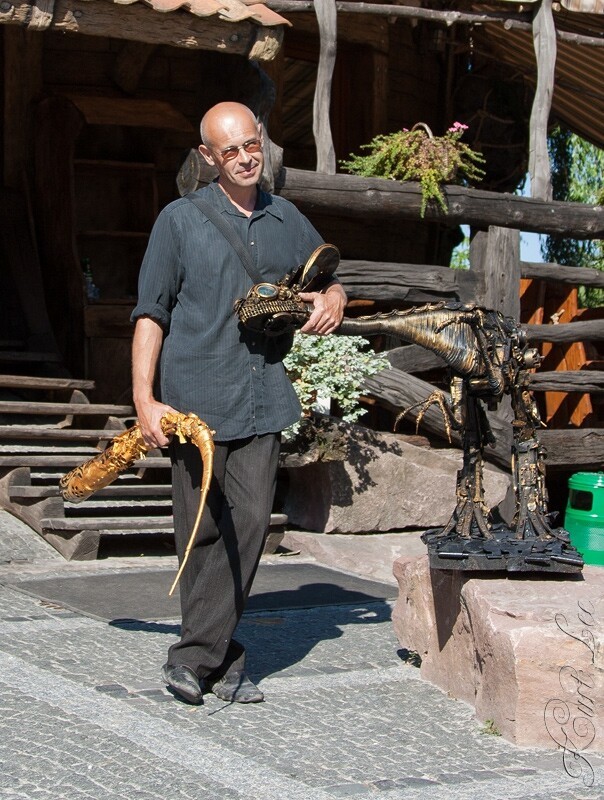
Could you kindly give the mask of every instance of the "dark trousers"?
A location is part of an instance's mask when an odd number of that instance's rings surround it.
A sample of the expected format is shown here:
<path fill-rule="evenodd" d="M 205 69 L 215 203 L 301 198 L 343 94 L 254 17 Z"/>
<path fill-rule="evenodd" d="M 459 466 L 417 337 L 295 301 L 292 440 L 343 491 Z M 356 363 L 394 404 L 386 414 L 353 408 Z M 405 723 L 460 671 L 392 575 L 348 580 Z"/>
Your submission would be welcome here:
<path fill-rule="evenodd" d="M 245 657 L 244 648 L 231 638 L 243 612 L 262 552 L 269 526 L 275 490 L 280 442 L 280 434 L 268 434 L 215 444 L 213 475 L 199 531 L 179 583 L 182 619 L 180 641 L 169 649 L 168 664 L 189 666 L 201 677 L 217 677 L 230 669 L 243 669 Z M 198 509 L 202 468 L 199 451 L 192 443 L 180 444 L 175 436 L 170 445 L 172 464 L 174 526 L 177 555 L 181 563 Z"/>

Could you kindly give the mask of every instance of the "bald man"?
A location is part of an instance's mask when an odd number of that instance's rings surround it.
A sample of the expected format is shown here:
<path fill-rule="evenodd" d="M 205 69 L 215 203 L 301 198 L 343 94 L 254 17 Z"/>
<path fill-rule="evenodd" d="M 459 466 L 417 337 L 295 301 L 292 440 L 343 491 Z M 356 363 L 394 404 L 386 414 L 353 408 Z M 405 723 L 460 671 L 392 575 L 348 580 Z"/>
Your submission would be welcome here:
<path fill-rule="evenodd" d="M 138 303 L 131 316 L 135 324 L 132 353 L 134 402 L 144 439 L 151 448 L 168 445 L 172 464 L 173 506 L 176 549 L 180 561 L 196 515 L 202 471 L 198 450 L 191 444 L 165 438 L 158 422 L 166 411 L 196 412 L 215 432 L 214 472 L 199 533 L 180 582 L 182 622 L 180 640 L 171 646 L 162 672 L 165 683 L 178 698 L 198 705 L 208 690 L 224 701 L 246 703 L 263 701 L 263 694 L 245 673 L 245 649 L 232 637 L 247 600 L 268 531 L 275 489 L 281 431 L 299 419 L 300 405 L 282 364 L 283 346 L 279 340 L 243 329 L 233 311 L 234 300 L 245 296 L 253 283 L 233 247 L 211 221 L 188 198 L 180 198 L 163 209 L 154 226 L 140 272 Z M 212 107 L 202 118 L 200 154 L 219 173 L 216 181 L 192 194 L 210 203 L 242 240 L 262 278 L 272 284 L 306 260 L 323 240 L 309 221 L 289 202 L 258 189 L 263 167 L 263 131 L 249 107 L 228 101 Z M 302 332 L 324 335 L 338 328 L 347 299 L 337 279 L 321 292 L 301 295 L 314 309 Z M 161 388 L 158 397 L 153 391 L 158 370 Z"/>

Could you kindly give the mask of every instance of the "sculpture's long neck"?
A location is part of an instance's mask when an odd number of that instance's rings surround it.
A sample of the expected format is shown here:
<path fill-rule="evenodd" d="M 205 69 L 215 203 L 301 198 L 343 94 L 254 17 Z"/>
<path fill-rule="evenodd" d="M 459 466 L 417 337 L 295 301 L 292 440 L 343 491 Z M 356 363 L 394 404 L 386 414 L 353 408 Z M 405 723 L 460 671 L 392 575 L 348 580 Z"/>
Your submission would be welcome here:
<path fill-rule="evenodd" d="M 456 312 L 449 309 L 432 307 L 425 310 L 415 309 L 352 319 L 345 317 L 337 332 L 341 335 L 355 335 L 368 336 L 385 334 L 397 337 L 404 341 L 416 344 L 441 356 L 458 374 L 468 376 L 481 375 L 484 370 L 484 365 L 476 344 L 476 339 L 471 326 L 460 318 Z"/>

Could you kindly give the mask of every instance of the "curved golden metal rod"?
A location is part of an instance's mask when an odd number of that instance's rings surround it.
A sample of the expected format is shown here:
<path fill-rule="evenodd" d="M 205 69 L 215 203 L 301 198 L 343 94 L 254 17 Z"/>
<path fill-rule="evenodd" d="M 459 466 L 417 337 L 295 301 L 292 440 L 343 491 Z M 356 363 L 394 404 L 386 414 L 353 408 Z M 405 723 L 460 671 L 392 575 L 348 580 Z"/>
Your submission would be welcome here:
<path fill-rule="evenodd" d="M 213 433 L 203 421 L 193 414 L 186 416 L 168 414 L 161 418 L 174 423 L 174 431 L 182 443 L 185 437 L 198 447 L 202 460 L 203 470 L 198 511 L 183 557 L 181 564 L 175 579 L 169 591 L 170 597 L 173 593 L 183 572 L 194 544 L 205 506 L 206 499 L 213 475 L 213 460 L 214 450 Z"/>
<path fill-rule="evenodd" d="M 86 499 L 99 490 L 109 485 L 123 472 L 134 465 L 136 461 L 145 457 L 149 449 L 142 436 L 140 426 L 136 424 L 114 438 L 103 452 L 61 477 L 59 486 L 62 497 L 69 502 L 78 503 Z M 203 512 L 213 472 L 213 456 L 214 452 L 213 431 L 195 414 L 185 414 L 178 412 L 168 412 L 161 417 L 160 424 L 165 435 L 177 435 L 183 444 L 188 438 L 199 449 L 203 466 L 203 473 L 198 512 L 178 573 L 169 592 L 171 596 L 182 574 L 195 540 Z"/>

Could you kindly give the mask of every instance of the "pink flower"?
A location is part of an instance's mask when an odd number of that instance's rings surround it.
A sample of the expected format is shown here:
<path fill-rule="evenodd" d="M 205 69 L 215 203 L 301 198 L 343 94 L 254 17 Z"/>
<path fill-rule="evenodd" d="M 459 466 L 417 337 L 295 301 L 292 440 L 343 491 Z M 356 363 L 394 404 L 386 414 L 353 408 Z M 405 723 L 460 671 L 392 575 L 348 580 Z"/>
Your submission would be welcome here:
<path fill-rule="evenodd" d="M 458 132 L 462 132 L 468 129 L 468 126 L 458 121 L 457 121 L 453 123 L 453 124 L 448 130 L 448 132 L 456 133 Z"/>

